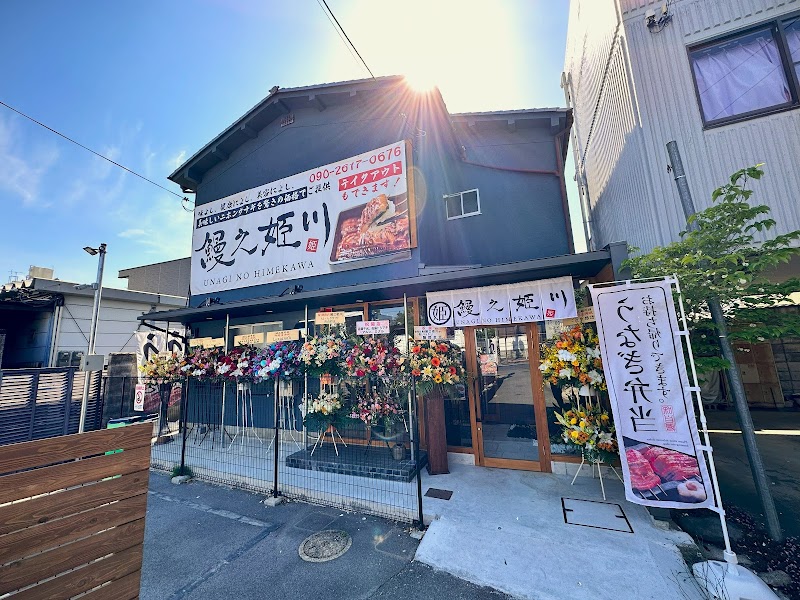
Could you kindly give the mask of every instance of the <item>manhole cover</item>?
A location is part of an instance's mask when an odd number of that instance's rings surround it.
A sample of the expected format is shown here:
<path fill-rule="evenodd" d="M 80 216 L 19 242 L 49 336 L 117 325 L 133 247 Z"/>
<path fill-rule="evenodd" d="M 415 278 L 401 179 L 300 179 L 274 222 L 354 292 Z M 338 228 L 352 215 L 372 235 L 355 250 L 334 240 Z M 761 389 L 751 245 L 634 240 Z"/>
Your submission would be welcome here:
<path fill-rule="evenodd" d="M 350 547 L 352 543 L 352 539 L 347 532 L 334 530 L 326 530 L 314 534 L 305 539 L 301 544 L 299 548 L 299 554 L 302 559 L 309 562 L 326 562 L 337 558 L 344 554 Z"/>

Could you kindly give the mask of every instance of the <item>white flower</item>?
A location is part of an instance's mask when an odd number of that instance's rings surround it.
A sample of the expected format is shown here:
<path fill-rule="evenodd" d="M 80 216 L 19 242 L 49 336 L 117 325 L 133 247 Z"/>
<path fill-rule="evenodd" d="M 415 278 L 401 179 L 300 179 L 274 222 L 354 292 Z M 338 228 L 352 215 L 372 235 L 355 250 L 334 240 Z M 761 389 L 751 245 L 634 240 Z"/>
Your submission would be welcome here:
<path fill-rule="evenodd" d="M 596 370 L 593 369 L 586 374 L 590 377 L 590 382 L 593 386 L 599 384 L 603 382 L 603 375 Z"/>
<path fill-rule="evenodd" d="M 589 358 L 600 358 L 601 354 L 599 348 L 595 348 L 587 347 L 586 349 L 586 353 Z"/>
<path fill-rule="evenodd" d="M 566 369 L 561 369 L 558 374 L 559 379 L 560 378 L 571 378 L 572 376 L 572 369 L 568 369 L 564 368 Z"/>
<path fill-rule="evenodd" d="M 747 283 L 746 279 L 739 279 L 740 286 L 741 285 L 743 285 Z"/>
<path fill-rule="evenodd" d="M 544 360 L 539 366 L 539 370 L 544 371 L 548 370 L 552 368 L 552 363 L 548 360 Z"/>
<path fill-rule="evenodd" d="M 576 355 L 566 350 L 562 349 L 558 351 L 558 359 L 567 362 L 571 362 L 576 359 Z"/>

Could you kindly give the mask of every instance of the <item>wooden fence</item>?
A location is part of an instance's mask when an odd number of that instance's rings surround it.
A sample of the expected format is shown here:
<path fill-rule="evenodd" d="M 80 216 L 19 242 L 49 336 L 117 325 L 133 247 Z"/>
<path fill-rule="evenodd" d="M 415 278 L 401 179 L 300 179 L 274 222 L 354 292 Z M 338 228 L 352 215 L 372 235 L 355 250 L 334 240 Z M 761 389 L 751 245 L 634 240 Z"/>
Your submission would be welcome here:
<path fill-rule="evenodd" d="M 153 425 L 149 422 L 133 426 L 58 437 L 0 447 L 0 597 L 7 593 L 15 600 L 44 599 L 67 599 L 83 593 L 86 600 L 138 598 L 144 536 L 151 440 Z"/>

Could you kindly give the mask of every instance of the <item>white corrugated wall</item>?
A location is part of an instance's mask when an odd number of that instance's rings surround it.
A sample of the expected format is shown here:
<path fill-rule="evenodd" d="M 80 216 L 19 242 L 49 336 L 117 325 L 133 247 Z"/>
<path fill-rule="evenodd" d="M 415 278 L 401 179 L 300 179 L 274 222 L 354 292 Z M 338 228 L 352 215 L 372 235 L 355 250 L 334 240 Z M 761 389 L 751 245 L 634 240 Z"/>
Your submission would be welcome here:
<path fill-rule="evenodd" d="M 678 142 L 697 210 L 709 206 L 711 193 L 737 169 L 763 161 L 767 176 L 755 184 L 753 201 L 770 205 L 780 233 L 800 228 L 800 109 L 703 131 L 686 50 L 687 46 L 800 9 L 800 0 L 779 2 L 764 0 L 678 0 L 670 5 L 674 21 L 660 33 L 652 33 L 644 26 L 644 11 L 662 3 L 648 0 L 620 0 L 623 25 L 612 38 L 610 52 L 607 36 L 580 34 L 593 23 L 581 23 L 579 5 L 596 7 L 595 0 L 573 0 L 565 68 L 572 74 L 575 116 L 584 155 L 583 163 L 593 208 L 592 221 L 598 246 L 622 239 L 645 250 L 672 241 L 686 227 L 672 177 L 667 171 L 666 143 L 674 138 Z M 641 122 L 639 127 L 636 116 L 637 101 Z M 602 66 L 596 59 L 605 55 Z M 598 76 L 604 81 L 598 88 Z"/>

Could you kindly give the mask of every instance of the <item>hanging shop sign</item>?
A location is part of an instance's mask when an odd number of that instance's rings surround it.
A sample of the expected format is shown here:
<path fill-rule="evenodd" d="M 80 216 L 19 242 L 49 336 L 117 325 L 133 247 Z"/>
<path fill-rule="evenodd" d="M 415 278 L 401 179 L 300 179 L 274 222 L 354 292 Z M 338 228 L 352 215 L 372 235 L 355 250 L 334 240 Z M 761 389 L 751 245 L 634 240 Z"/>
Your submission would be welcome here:
<path fill-rule="evenodd" d="M 209 337 L 205 337 L 201 338 L 193 338 L 189 340 L 189 348 L 201 347 L 205 347 L 206 342 L 212 338 Z"/>
<path fill-rule="evenodd" d="M 674 307 L 671 283 L 667 280 L 605 287 L 590 286 L 594 302 L 602 359 L 619 443 L 627 500 L 638 504 L 668 508 L 700 508 L 714 506 L 711 482 L 702 452 L 681 338 Z"/>
<path fill-rule="evenodd" d="M 266 340 L 268 344 L 279 342 L 291 341 L 300 339 L 300 329 L 291 329 L 289 330 L 283 330 L 267 332 L 266 336 Z"/>
<path fill-rule="evenodd" d="M 426 295 L 427 301 L 428 321 L 431 325 L 441 327 L 461 327 L 473 325 L 490 326 L 504 324 L 533 322 L 545 320 L 557 320 L 577 317 L 576 304 L 571 276 L 551 279 L 504 285 L 439 292 L 431 292 Z"/>
<path fill-rule="evenodd" d="M 388 334 L 390 331 L 390 320 L 378 320 L 376 321 L 360 321 L 356 322 L 356 331 L 357 335 L 367 335 Z"/>
<path fill-rule="evenodd" d="M 263 331 L 258 333 L 244 334 L 234 336 L 234 346 L 247 345 L 256 345 L 264 343 L 264 335 Z"/>
<path fill-rule="evenodd" d="M 446 328 L 434 326 L 414 326 L 414 338 L 417 340 L 427 340 L 431 341 L 442 340 L 447 340 L 447 335 Z"/>
<path fill-rule="evenodd" d="M 191 270 L 191 294 L 203 294 L 301 278 L 409 259 L 415 220 L 414 199 L 409 194 L 405 140 L 384 147 L 256 187 L 195 208 Z"/>
<path fill-rule="evenodd" d="M 340 325 L 345 323 L 345 312 L 341 311 L 334 312 L 317 312 L 314 321 L 315 325 Z"/>

